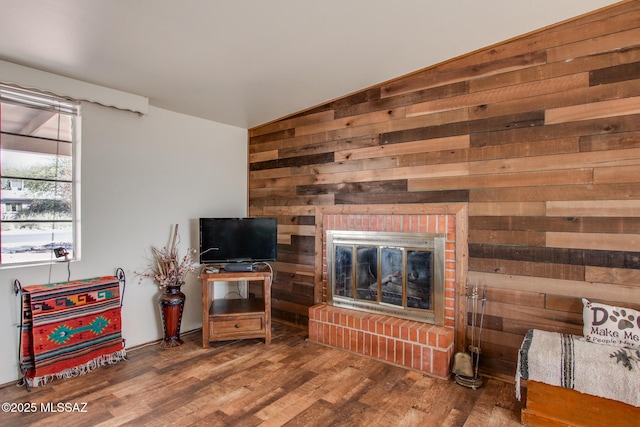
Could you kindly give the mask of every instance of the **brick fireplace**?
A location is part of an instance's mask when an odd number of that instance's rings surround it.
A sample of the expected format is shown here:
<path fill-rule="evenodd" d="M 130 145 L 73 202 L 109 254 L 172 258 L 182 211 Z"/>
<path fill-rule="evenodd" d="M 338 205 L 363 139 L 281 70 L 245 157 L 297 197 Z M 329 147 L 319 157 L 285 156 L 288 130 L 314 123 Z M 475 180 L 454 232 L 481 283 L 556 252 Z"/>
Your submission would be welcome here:
<path fill-rule="evenodd" d="M 459 295 L 464 295 L 464 285 L 466 277 L 466 205 L 433 205 L 379 206 L 365 208 L 361 206 L 320 208 L 316 215 L 317 226 L 316 239 L 322 247 L 318 247 L 316 265 L 321 265 L 321 270 L 317 271 L 322 286 L 317 303 L 309 311 L 309 337 L 311 341 L 355 352 L 390 363 L 420 371 L 435 377 L 448 378 L 453 355 L 464 338 L 464 313 L 460 313 Z M 444 236 L 444 267 L 443 276 L 444 292 L 437 295 L 442 305 L 442 313 L 438 322 L 428 315 L 422 320 L 399 315 L 376 312 L 378 310 L 356 309 L 332 304 L 331 288 L 326 287 L 331 281 L 327 267 L 327 231 L 333 232 L 338 230 L 359 232 L 402 233 Z"/>

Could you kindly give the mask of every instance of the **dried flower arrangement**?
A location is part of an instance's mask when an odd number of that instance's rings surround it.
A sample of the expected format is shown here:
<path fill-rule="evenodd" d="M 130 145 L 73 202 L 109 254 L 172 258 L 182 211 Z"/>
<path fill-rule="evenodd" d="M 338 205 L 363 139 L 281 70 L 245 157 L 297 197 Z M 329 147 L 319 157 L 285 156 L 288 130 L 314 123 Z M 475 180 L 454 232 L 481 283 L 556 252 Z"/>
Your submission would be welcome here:
<path fill-rule="evenodd" d="M 146 273 L 140 273 L 141 276 L 153 278 L 162 290 L 172 286 L 180 286 L 184 284 L 187 273 L 195 271 L 194 263 L 195 249 L 190 248 L 184 256 L 180 257 L 178 249 L 179 242 L 178 223 L 173 227 L 173 231 L 169 246 L 165 246 L 161 248 L 152 245 L 150 248 L 151 254 L 150 271 Z"/>

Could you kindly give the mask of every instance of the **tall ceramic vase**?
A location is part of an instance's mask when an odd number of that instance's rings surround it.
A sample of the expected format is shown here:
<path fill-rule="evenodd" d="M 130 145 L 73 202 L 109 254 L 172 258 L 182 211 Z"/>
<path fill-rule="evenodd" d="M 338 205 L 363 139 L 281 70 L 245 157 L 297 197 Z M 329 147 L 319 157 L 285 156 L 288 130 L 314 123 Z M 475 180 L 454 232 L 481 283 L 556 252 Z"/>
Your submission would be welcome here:
<path fill-rule="evenodd" d="M 160 347 L 167 348 L 179 346 L 184 343 L 180 338 L 180 329 L 185 299 L 185 295 L 181 290 L 181 286 L 168 286 L 160 296 L 158 300 L 162 317 L 164 332 L 164 337 Z"/>

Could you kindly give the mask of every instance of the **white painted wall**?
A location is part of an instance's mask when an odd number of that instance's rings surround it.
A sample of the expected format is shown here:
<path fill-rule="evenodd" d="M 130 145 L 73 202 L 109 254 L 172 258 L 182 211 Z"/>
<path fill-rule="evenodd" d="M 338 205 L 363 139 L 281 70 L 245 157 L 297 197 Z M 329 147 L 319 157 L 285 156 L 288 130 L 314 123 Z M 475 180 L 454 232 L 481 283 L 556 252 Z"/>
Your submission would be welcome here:
<path fill-rule="evenodd" d="M 122 314 L 123 332 L 127 348 L 162 338 L 162 331 L 157 302 L 160 290 L 148 279 L 140 280 L 133 272 L 145 270 L 148 249 L 151 244 L 162 246 L 168 242 L 171 224 L 179 224 L 182 251 L 198 245 L 197 221 L 200 216 L 242 216 L 246 214 L 247 192 L 247 130 L 151 107 L 145 116 L 86 103 L 82 108 L 81 179 L 81 261 L 71 263 L 71 280 L 114 274 L 117 267 L 125 269 L 127 281 Z M 66 262 L 51 266 L 0 268 L 0 335 L 4 341 L 0 349 L 0 385 L 19 379 L 18 358 L 18 325 L 20 317 L 19 299 L 12 291 L 13 280 L 18 279 L 23 286 L 67 280 Z M 187 297 L 182 326 L 184 332 L 201 327 L 201 290 L 196 274 L 190 276 L 183 290 Z"/>

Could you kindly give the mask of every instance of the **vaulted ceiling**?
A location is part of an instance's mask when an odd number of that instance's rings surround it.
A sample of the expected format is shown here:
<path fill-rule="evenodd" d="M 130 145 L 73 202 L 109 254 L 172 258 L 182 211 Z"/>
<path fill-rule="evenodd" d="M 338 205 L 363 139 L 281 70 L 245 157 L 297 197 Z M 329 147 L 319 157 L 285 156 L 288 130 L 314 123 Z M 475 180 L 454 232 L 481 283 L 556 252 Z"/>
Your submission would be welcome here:
<path fill-rule="evenodd" d="M 617 2 L 609 0 L 547 0 L 525 1 L 503 0 L 325 0 L 319 1 L 283 0 L 0 0 L 0 59 L 68 77 L 148 97 L 151 105 L 239 127 L 249 128 L 531 31 L 556 23 Z"/>

